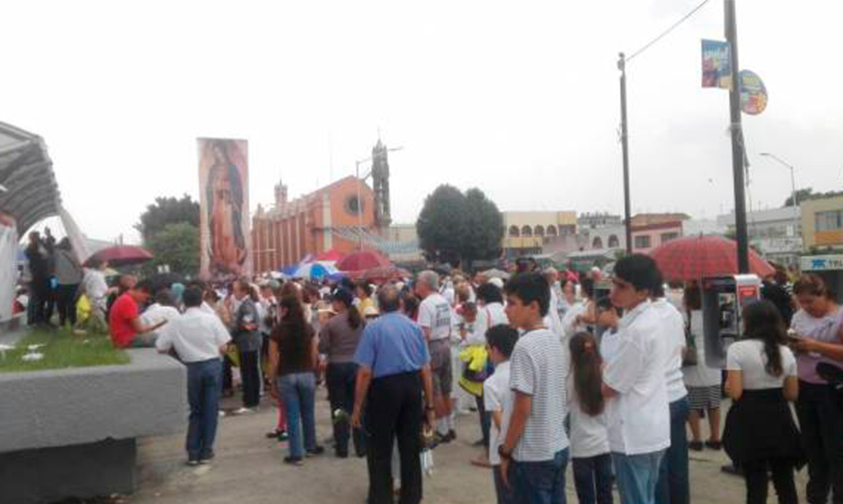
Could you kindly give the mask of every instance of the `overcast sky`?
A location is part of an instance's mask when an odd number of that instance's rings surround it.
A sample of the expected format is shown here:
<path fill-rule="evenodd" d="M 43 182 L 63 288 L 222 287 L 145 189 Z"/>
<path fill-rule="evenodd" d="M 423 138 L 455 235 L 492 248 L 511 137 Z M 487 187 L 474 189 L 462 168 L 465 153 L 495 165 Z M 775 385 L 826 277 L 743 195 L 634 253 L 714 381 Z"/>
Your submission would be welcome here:
<path fill-rule="evenodd" d="M 48 144 L 65 206 L 89 236 L 109 240 L 124 232 L 129 238 L 142 210 L 158 196 L 198 195 L 197 136 L 249 139 L 251 208 L 271 202 L 274 184 L 282 177 L 294 197 L 354 172 L 354 161 L 368 156 L 379 132 L 388 146 L 405 148 L 390 156 L 393 219 L 413 223 L 426 195 L 441 183 L 480 188 L 504 210 L 623 211 L 616 53 L 635 50 L 698 4 L 700 0 L 605 0 L 585 2 L 343 1 L 29 1 L 2 0 L 0 120 L 42 135 Z M 843 180 L 843 68 L 841 64 L 843 3 L 838 0 L 737 0 L 741 67 L 758 72 L 769 90 L 769 107 L 761 117 L 743 116 L 751 169 L 752 207 L 779 206 L 792 190 L 788 170 L 756 155 L 770 150 L 796 166 L 797 185 L 823 190 L 839 189 Z M 629 116 L 633 211 L 681 211 L 709 219 L 733 208 L 727 91 L 700 88 L 700 38 L 723 39 L 723 0 L 712 0 L 695 17 L 629 64 Z"/>

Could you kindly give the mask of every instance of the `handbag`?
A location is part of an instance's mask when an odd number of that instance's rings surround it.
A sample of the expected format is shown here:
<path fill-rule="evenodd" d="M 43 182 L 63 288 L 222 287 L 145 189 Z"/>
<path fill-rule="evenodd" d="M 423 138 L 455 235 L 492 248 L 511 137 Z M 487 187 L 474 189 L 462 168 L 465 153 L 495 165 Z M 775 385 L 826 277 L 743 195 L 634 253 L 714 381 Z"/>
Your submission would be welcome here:
<path fill-rule="evenodd" d="M 682 363 L 682 367 L 687 367 L 696 366 L 698 363 L 698 352 L 694 335 L 691 331 L 691 312 L 687 310 L 687 321 L 685 325 L 685 352 Z"/>

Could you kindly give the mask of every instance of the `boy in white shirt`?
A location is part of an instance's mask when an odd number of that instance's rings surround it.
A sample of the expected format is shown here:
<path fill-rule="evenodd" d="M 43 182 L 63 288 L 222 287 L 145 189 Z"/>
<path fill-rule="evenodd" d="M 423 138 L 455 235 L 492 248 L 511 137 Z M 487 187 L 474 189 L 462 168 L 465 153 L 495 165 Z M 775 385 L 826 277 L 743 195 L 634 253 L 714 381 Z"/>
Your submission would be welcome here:
<path fill-rule="evenodd" d="M 633 254 L 618 261 L 615 267 L 610 298 L 615 306 L 624 309 L 624 315 L 619 324 L 615 349 L 606 358 L 602 391 L 606 400 L 609 441 L 619 489 L 623 502 L 642 504 L 655 504 L 655 493 L 660 465 L 666 450 L 670 445 L 670 416 L 665 371 L 668 354 L 668 345 L 660 329 L 662 321 L 657 311 L 653 309 L 649 299 L 654 286 L 660 277 L 655 262 L 647 255 Z"/>
<path fill-rule="evenodd" d="M 518 339 L 518 331 L 511 327 L 506 325 L 499 325 L 489 329 L 486 335 L 489 357 L 495 366 L 494 374 L 483 383 L 483 396 L 486 411 L 492 416 L 492 427 L 490 431 L 490 440 L 489 461 L 492 465 L 493 471 L 493 478 L 498 504 L 515 504 L 512 488 L 504 484 L 500 466 L 500 458 L 498 451 L 506 435 L 506 429 L 509 417 L 512 411 L 513 393 L 510 387 L 510 375 L 509 360 Z"/>

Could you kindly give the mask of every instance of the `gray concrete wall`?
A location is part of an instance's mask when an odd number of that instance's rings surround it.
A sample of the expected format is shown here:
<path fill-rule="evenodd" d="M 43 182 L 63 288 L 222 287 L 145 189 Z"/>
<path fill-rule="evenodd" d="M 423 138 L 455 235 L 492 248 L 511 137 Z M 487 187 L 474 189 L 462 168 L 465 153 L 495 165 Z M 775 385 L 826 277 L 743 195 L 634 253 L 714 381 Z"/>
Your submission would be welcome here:
<path fill-rule="evenodd" d="M 129 350 L 131 364 L 19 373 L 0 373 L 0 453 L 24 450 L 86 444 L 112 439 L 118 440 L 181 432 L 186 428 L 187 412 L 186 368 L 171 357 L 158 354 L 152 349 Z"/>

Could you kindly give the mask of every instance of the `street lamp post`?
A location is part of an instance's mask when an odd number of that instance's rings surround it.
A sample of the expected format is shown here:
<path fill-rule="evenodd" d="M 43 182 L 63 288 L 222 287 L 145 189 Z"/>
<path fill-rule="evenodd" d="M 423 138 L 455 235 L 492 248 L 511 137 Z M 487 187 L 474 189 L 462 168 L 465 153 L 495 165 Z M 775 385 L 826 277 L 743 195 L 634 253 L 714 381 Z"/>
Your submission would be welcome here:
<path fill-rule="evenodd" d="M 626 70 L 625 72 L 626 61 L 625 53 L 619 53 L 618 69 L 621 71 L 620 82 L 621 110 L 621 134 L 623 169 L 624 197 L 624 214 L 626 245 L 626 250 L 627 254 L 631 254 L 633 249 L 632 238 L 631 208 L 630 195 L 629 170 L 628 137 L 627 106 Z"/>
<path fill-rule="evenodd" d="M 795 182 L 794 166 L 791 165 L 774 154 L 768 152 L 764 152 L 759 155 L 763 157 L 768 157 L 790 170 L 792 189 L 792 206 L 797 209 L 794 213 L 794 238 L 797 234 L 799 220 L 798 209 L 797 192 Z"/>

